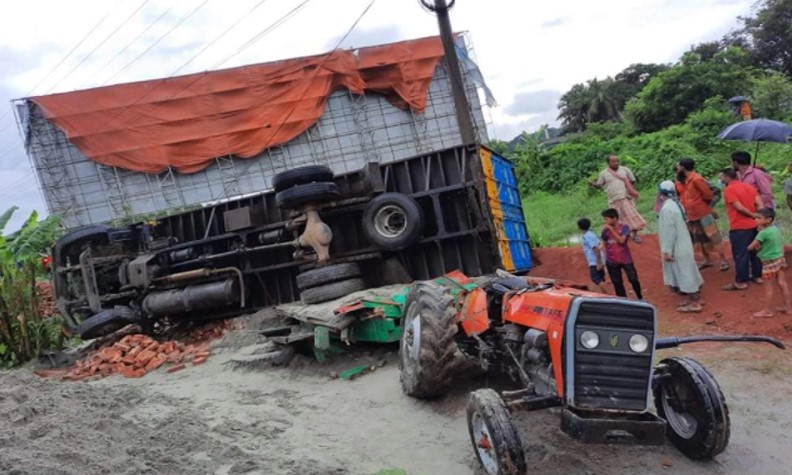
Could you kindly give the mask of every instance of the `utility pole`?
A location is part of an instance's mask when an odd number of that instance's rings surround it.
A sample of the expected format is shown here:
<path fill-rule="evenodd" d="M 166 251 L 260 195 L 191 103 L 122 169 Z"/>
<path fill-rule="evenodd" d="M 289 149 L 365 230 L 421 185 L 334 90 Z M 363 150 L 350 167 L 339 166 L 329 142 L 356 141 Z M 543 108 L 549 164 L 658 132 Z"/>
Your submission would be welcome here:
<path fill-rule="evenodd" d="M 446 0 L 434 0 L 433 4 L 428 0 L 421 0 L 422 5 L 427 9 L 434 12 L 437 16 L 440 33 L 443 44 L 445 56 L 448 66 L 457 118 L 463 144 L 468 145 L 475 143 L 476 136 L 469 104 L 465 93 L 464 84 L 454 42 L 453 33 L 448 12 L 454 5 L 456 0 L 452 0 L 447 4 Z"/>

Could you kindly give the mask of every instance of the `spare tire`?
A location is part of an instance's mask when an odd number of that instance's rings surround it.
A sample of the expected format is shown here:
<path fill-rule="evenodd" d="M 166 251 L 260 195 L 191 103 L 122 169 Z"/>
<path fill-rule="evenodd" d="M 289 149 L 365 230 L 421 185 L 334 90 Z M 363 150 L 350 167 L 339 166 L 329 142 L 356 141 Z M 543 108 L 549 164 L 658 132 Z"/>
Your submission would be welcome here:
<path fill-rule="evenodd" d="M 333 172 L 329 167 L 321 165 L 310 165 L 284 171 L 276 174 L 272 180 L 272 186 L 277 193 L 292 187 L 292 186 L 317 182 L 332 182 L 334 178 Z"/>
<path fill-rule="evenodd" d="M 361 272 L 358 263 L 340 263 L 316 268 L 297 275 L 296 280 L 299 291 L 319 286 L 325 284 L 360 276 Z"/>
<path fill-rule="evenodd" d="M 364 290 L 366 286 L 363 280 L 359 278 L 354 278 L 324 285 L 304 290 L 300 294 L 301 299 L 304 304 L 312 304 L 319 303 L 336 299 L 357 291 Z"/>
<path fill-rule="evenodd" d="M 297 185 L 277 193 L 276 194 L 276 203 L 279 208 L 286 209 L 293 209 L 305 204 L 313 202 L 317 203 L 321 203 L 338 199 L 340 195 L 337 185 L 331 182 L 318 182 L 306 184 Z"/>
<path fill-rule="evenodd" d="M 400 193 L 385 193 L 374 198 L 366 206 L 363 217 L 363 229 L 369 240 L 379 248 L 392 251 L 399 250 L 417 243 L 420 239 L 423 228 L 423 212 L 415 200 L 408 196 Z"/>

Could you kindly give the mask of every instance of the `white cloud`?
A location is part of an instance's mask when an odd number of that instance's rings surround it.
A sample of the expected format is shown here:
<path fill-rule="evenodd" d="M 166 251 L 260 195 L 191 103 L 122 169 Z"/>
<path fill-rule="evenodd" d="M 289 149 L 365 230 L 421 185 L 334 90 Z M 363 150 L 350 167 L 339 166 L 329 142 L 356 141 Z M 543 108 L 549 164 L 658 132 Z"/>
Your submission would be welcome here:
<path fill-rule="evenodd" d="M 611 76 L 633 62 L 671 62 L 690 44 L 716 38 L 736 23 L 735 17 L 748 12 L 754 0 L 626 0 L 530 2 L 507 0 L 496 2 L 458 2 L 451 13 L 455 31 L 470 31 L 476 58 L 495 95 L 506 105 L 523 89 L 566 91 L 573 84 L 595 77 Z M 54 92 L 101 85 L 196 8 L 200 2 L 152 0 L 125 24 L 125 20 L 143 1 L 83 0 L 79 2 L 28 0 L 2 2 L 0 21 L 0 117 L 0 199 L 0 210 L 21 203 L 44 211 L 33 180 L 17 174 L 29 162 L 19 147 L 11 151 L 9 143 L 20 143 L 6 106 L 11 98 L 23 96 L 41 80 L 42 85 L 32 92 L 40 94 L 52 88 Z M 210 69 L 236 52 L 244 44 L 298 4 L 293 0 L 268 0 L 254 9 L 260 0 L 239 0 L 232 2 L 210 1 L 112 81 L 121 82 L 163 77 L 172 73 L 237 20 L 243 20 L 180 72 L 187 73 Z M 348 0 L 342 3 L 310 1 L 294 18 L 221 64 L 226 67 L 319 53 L 344 34 L 369 0 Z M 436 35 L 437 20 L 414 1 L 379 0 L 346 41 L 352 45 Z M 506 107 L 491 111 L 496 132 L 510 133 L 521 127 L 534 127 L 555 120 L 555 110 L 516 118 L 508 116 Z M 107 18 L 53 74 L 47 74 L 109 11 Z M 88 53 L 119 26 L 119 30 L 87 58 Z M 13 187 L 25 195 L 8 190 L 17 180 L 24 184 Z M 75 72 L 60 80 L 81 61 Z M 150 24 L 167 12 L 156 25 Z M 114 56 L 128 46 L 118 58 Z"/>

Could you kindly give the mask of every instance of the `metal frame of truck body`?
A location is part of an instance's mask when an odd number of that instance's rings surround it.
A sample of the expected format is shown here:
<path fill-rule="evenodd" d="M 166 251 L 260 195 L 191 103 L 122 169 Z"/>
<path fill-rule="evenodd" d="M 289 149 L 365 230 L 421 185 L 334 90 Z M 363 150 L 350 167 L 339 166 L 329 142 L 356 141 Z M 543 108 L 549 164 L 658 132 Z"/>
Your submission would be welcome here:
<path fill-rule="evenodd" d="M 371 163 L 361 171 L 336 176 L 335 181 L 341 192 L 341 199 L 321 209 L 320 216 L 334 231 L 330 254 L 333 262 L 356 261 L 360 263 L 367 286 L 372 287 L 391 283 L 393 270 L 402 267 L 411 280 L 430 279 L 458 269 L 469 275 L 482 275 L 499 267 L 518 272 L 530 269 L 530 257 L 515 266 L 509 248 L 515 245 L 529 253 L 530 246 L 523 218 L 514 216 L 523 210 L 512 202 L 512 228 L 517 227 L 520 238 L 509 237 L 504 225 L 504 213 L 498 193 L 504 190 L 516 195 L 514 174 L 510 164 L 484 147 L 477 145 L 449 149 L 385 164 Z M 159 262 L 157 278 L 205 268 L 235 268 L 242 272 L 247 298 L 242 307 L 210 314 L 213 318 L 299 300 L 295 277 L 313 262 L 293 258 L 294 248 L 282 243 L 295 239 L 299 231 L 287 228 L 291 217 L 276 206 L 275 192 L 270 191 L 161 218 L 155 224 L 139 223 L 125 228 L 107 231 L 107 238 L 79 237 L 80 229 L 64 237 L 55 248 L 56 291 L 60 307 L 72 326 L 97 308 L 110 308 L 140 299 L 150 290 L 167 290 L 215 280 L 214 276 L 200 275 L 194 280 L 181 280 L 144 289 L 125 286 L 118 282 L 103 286 L 102 280 L 112 281 L 113 266 L 149 253 Z M 368 241 L 360 225 L 365 206 L 373 197 L 384 192 L 404 193 L 417 201 L 424 214 L 423 236 L 418 243 L 398 252 L 380 251 Z M 101 243 L 102 251 L 76 262 L 76 246 L 83 246 L 87 242 Z M 97 281 L 93 300 L 82 284 L 83 295 L 73 291 L 73 281 L 86 279 Z M 207 318 L 203 311 L 196 310 L 184 316 L 191 318 Z M 119 245 L 110 244 L 113 234 L 126 239 Z M 166 258 L 181 252 L 182 262 Z M 511 182 L 508 191 L 498 179 Z M 499 169 L 491 164 L 496 158 L 501 161 Z M 103 272 L 105 276 L 98 280 L 93 276 Z M 70 235 L 79 238 L 69 244 Z M 110 268 L 96 270 L 97 265 Z"/>

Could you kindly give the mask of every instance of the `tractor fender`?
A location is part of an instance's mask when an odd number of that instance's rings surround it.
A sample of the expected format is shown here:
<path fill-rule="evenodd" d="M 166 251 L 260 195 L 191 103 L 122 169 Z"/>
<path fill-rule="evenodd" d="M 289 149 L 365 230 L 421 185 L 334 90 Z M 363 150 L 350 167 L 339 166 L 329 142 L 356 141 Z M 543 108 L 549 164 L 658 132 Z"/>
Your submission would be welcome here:
<path fill-rule="evenodd" d="M 458 315 L 458 322 L 466 335 L 469 336 L 479 335 L 490 329 L 490 323 L 487 305 L 487 296 L 486 291 L 480 288 L 474 288 L 468 295 L 465 300 L 460 313 Z"/>

